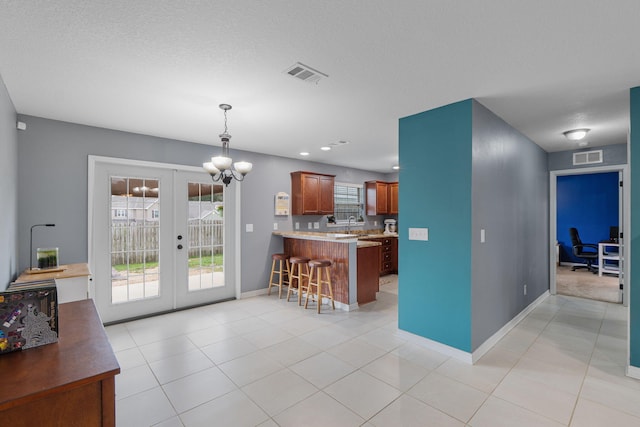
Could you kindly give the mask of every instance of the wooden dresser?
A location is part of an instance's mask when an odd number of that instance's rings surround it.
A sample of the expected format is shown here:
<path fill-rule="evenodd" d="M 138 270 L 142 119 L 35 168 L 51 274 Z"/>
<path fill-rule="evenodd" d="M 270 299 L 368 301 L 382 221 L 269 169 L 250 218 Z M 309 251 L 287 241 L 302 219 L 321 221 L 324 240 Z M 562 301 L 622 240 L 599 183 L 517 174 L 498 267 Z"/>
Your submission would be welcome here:
<path fill-rule="evenodd" d="M 54 426 L 115 426 L 115 377 L 120 369 L 92 300 L 83 300 L 59 305 L 59 342 L 21 351 L 0 355 L 1 384 L 0 389 L 0 424 L 13 427 Z"/>

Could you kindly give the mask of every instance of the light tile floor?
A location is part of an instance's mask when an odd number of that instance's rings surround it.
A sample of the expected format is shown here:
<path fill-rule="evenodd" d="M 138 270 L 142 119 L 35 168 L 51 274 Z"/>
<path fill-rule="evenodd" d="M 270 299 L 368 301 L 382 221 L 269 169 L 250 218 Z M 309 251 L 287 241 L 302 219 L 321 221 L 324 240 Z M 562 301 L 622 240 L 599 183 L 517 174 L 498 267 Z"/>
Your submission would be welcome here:
<path fill-rule="evenodd" d="M 619 305 L 564 296 L 548 297 L 473 367 L 408 341 L 397 330 L 397 281 L 382 285 L 377 301 L 352 312 L 332 311 L 324 306 L 320 315 L 272 295 L 222 303 L 107 327 L 107 333 L 123 370 L 116 378 L 117 420 L 118 427 L 163 426 L 449 426 L 640 426 L 640 381 L 625 377 L 627 310 Z"/>

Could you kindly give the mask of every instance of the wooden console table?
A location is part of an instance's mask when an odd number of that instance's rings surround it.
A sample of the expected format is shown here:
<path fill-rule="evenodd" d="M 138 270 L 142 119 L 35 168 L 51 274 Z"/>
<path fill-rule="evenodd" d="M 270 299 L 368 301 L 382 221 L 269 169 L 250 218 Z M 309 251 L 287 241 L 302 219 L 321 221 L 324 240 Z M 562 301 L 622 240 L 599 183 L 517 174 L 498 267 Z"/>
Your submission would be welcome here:
<path fill-rule="evenodd" d="M 0 371 L 2 375 L 2 384 L 0 388 L 0 424 L 13 427 L 28 426 L 115 426 L 115 377 L 120 369 L 92 300 L 83 300 L 59 305 L 59 342 L 21 351 L 0 355 Z"/>

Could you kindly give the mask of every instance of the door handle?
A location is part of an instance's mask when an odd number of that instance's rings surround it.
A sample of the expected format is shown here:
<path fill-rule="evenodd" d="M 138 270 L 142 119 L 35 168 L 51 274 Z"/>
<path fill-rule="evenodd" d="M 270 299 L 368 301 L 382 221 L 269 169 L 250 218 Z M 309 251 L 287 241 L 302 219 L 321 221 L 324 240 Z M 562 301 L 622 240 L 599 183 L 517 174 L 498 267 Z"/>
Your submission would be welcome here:
<path fill-rule="evenodd" d="M 178 240 L 182 240 L 182 235 L 178 235 L 177 238 Z"/>
<path fill-rule="evenodd" d="M 177 249 L 183 249 L 183 245 L 179 244 L 178 246 L 177 244 Z"/>

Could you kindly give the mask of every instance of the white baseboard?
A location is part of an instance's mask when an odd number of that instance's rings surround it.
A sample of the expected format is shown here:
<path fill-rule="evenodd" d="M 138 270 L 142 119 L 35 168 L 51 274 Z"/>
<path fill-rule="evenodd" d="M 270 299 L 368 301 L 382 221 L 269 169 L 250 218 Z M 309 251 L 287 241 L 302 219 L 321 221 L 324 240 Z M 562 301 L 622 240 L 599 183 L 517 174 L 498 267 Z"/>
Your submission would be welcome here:
<path fill-rule="evenodd" d="M 491 349 L 501 339 L 533 310 L 549 296 L 549 291 L 546 291 L 542 294 L 499 330 L 495 333 L 476 349 L 472 354 L 472 364 L 476 363 L 479 359 Z"/>
<path fill-rule="evenodd" d="M 436 351 L 445 355 L 469 364 L 472 364 L 472 354 L 458 349 L 424 337 L 402 330 L 398 330 L 398 335 L 414 344 L 421 346 L 428 349 Z"/>
<path fill-rule="evenodd" d="M 636 379 L 640 379 L 640 368 L 634 366 L 628 365 L 626 369 L 626 375 L 632 378 Z"/>
<path fill-rule="evenodd" d="M 264 289 L 260 289 L 241 293 L 239 298 L 237 299 L 243 299 L 262 295 L 266 295 L 268 291 L 268 288 L 262 288 Z"/>
<path fill-rule="evenodd" d="M 337 310 L 338 309 L 345 311 L 354 311 L 359 310 L 359 306 L 357 303 L 351 304 L 342 303 L 335 300 L 335 305 Z M 328 304 L 330 304 L 330 300 L 323 298 L 323 303 Z"/>
<path fill-rule="evenodd" d="M 268 288 L 260 289 L 241 293 L 239 299 L 244 299 L 258 296 L 262 295 L 266 295 L 268 292 Z M 347 304 L 335 301 L 335 307 L 340 310 L 347 311 L 354 311 L 359 309 L 359 305 L 357 303 L 351 304 Z M 330 305 L 330 300 L 326 298 L 323 298 L 323 304 Z M 304 301 L 304 295 L 303 298 Z"/>
<path fill-rule="evenodd" d="M 430 339 L 423 337 L 414 334 L 403 330 L 399 330 L 399 335 L 404 338 L 413 343 L 438 352 L 469 364 L 474 364 L 514 327 L 521 321 L 534 309 L 549 296 L 549 291 L 547 290 L 512 319 L 483 343 L 473 352 L 466 352 Z M 640 376 L 640 368 L 636 368 L 639 372 Z"/>

